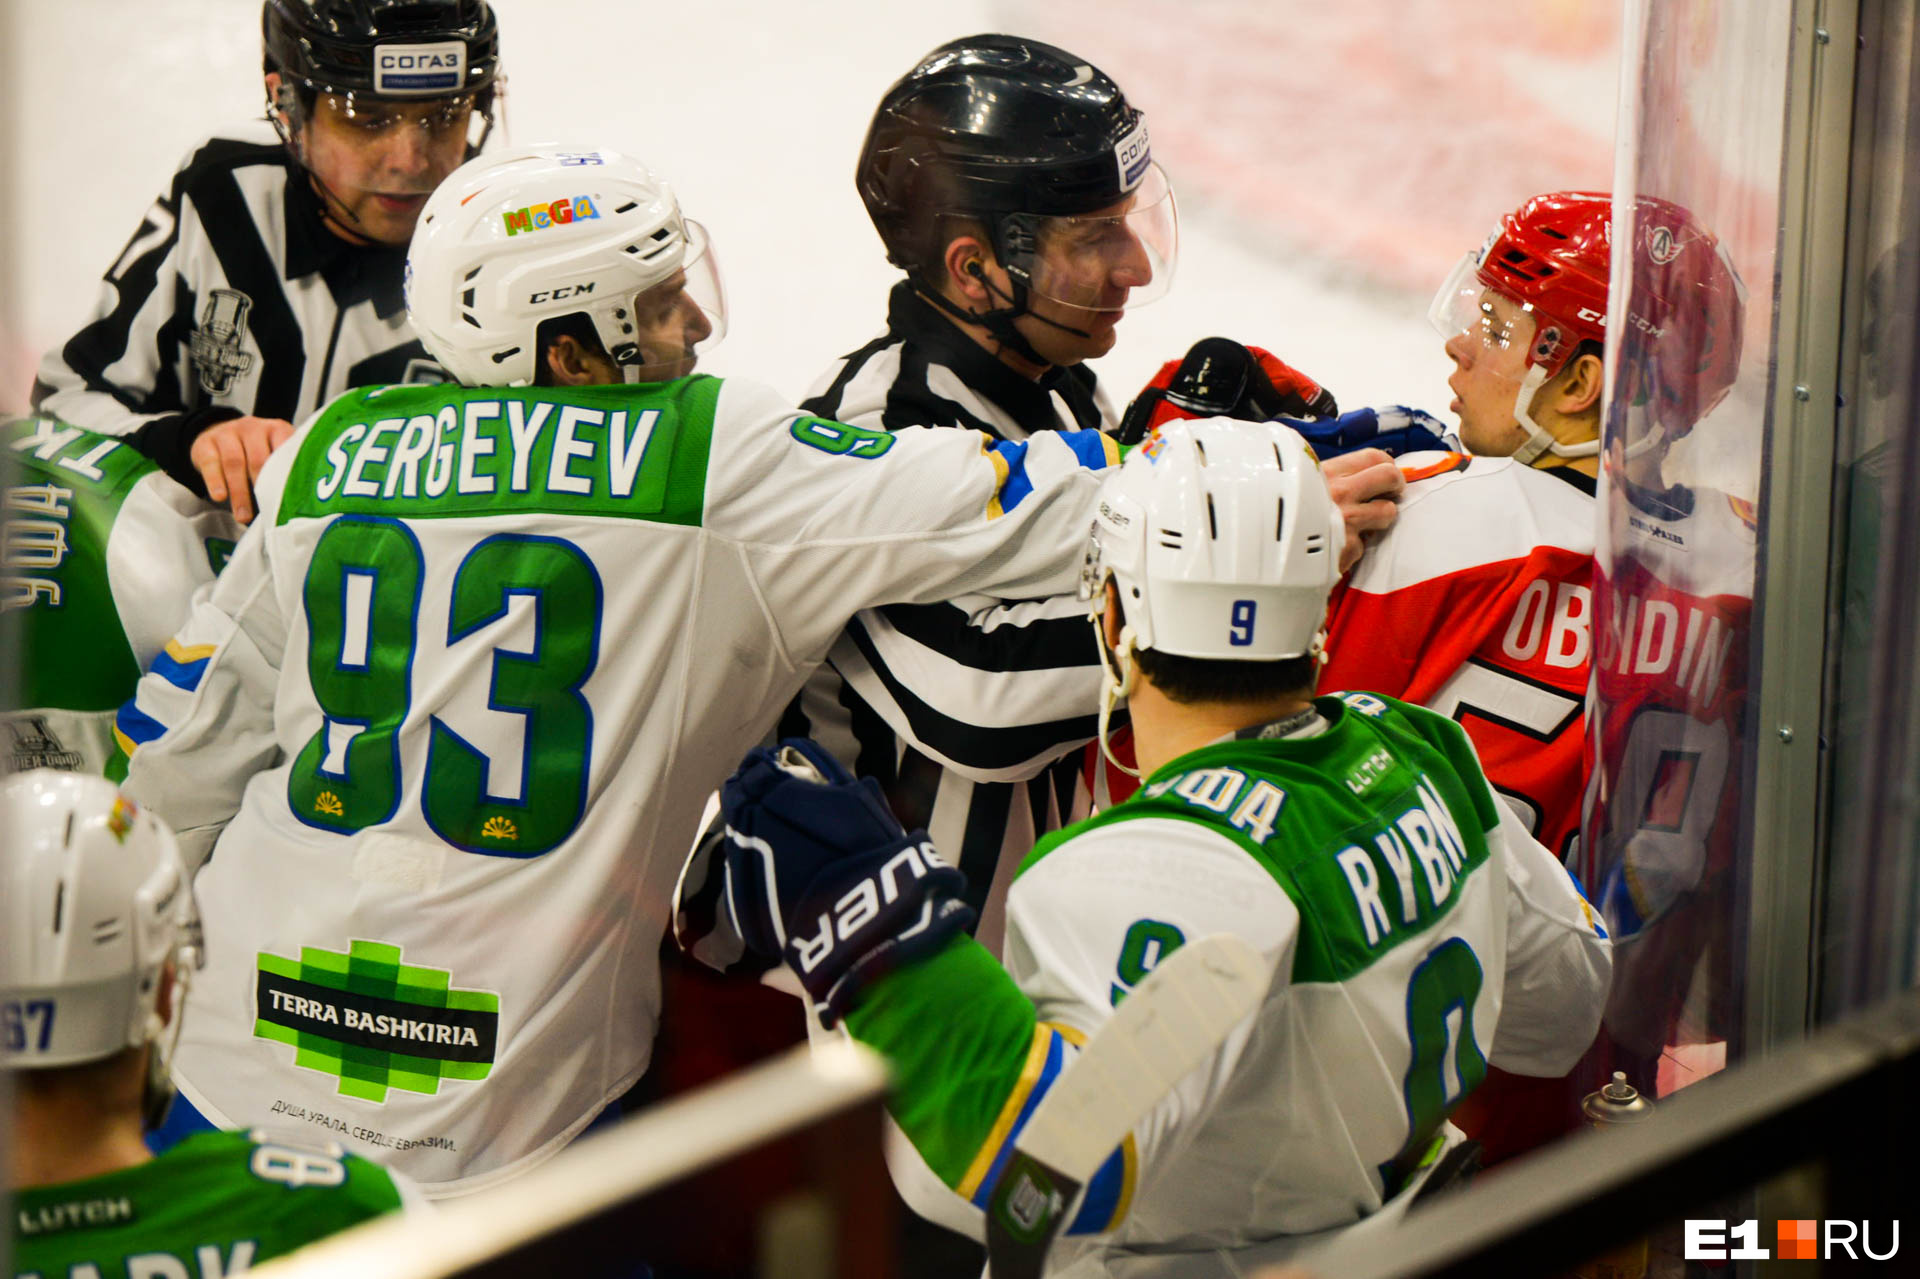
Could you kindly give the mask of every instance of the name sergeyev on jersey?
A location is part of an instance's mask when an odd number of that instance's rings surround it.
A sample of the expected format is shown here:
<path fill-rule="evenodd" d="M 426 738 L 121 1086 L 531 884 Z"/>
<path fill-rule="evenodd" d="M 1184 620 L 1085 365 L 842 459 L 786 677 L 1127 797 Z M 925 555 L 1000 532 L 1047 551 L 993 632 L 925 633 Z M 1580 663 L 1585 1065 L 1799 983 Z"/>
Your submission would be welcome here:
<path fill-rule="evenodd" d="M 466 497 L 506 492 L 632 498 L 653 436 L 662 414 L 657 408 L 631 413 L 516 399 L 482 399 L 441 406 L 436 413 L 351 423 L 329 443 L 312 492 L 323 503 L 337 496 L 378 500 L 436 498 L 451 491 Z M 544 466 L 536 465 L 536 453 L 546 458 Z"/>

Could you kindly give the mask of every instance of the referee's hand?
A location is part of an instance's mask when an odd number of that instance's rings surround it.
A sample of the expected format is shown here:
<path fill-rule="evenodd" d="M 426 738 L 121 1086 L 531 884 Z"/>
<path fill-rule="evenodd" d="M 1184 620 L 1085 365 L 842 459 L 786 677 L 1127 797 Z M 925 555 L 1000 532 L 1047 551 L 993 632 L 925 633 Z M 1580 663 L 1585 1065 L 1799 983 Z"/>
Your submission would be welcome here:
<path fill-rule="evenodd" d="M 295 428 L 286 420 L 247 416 L 215 424 L 202 431 L 190 448 L 190 459 L 202 477 L 210 499 L 217 503 L 230 502 L 235 518 L 242 524 L 250 523 L 256 512 L 252 487 L 271 453 L 290 438 Z"/>

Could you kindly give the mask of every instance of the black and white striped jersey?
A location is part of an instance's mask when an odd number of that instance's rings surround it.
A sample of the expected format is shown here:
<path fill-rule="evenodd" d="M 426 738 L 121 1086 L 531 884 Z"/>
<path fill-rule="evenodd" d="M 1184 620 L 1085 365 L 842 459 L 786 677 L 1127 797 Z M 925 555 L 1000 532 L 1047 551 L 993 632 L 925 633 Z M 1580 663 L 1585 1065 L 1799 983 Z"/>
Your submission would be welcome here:
<path fill-rule="evenodd" d="M 1101 677 L 1093 634 L 1084 606 L 1070 597 L 1015 603 L 969 596 L 949 603 L 884 607 L 862 612 L 851 621 L 782 723 L 782 735 L 811 734 L 858 774 L 880 779 L 897 814 L 908 827 L 925 826 L 944 856 L 967 874 L 969 903 L 981 912 L 978 936 L 997 951 L 1007 884 L 1037 837 L 1086 811 L 1078 750 L 1094 736 Z M 1089 368 L 1055 369 L 1038 382 L 1017 375 L 902 281 L 890 294 L 887 331 L 838 362 L 803 406 L 815 415 L 871 428 L 929 425 L 969 428 L 1015 444 L 1040 431 L 1094 431 L 1113 424 L 1113 413 Z"/>
<path fill-rule="evenodd" d="M 446 379 L 411 332 L 403 300 L 405 248 L 351 245 L 325 228 L 319 198 L 265 123 L 251 136 L 210 138 L 193 150 L 107 273 L 96 312 L 66 343 L 45 355 L 32 396 L 38 412 L 128 440 L 202 497 L 205 487 L 187 458 L 192 441 L 209 424 L 248 415 L 285 419 L 297 425 L 347 389 L 363 385 Z"/>

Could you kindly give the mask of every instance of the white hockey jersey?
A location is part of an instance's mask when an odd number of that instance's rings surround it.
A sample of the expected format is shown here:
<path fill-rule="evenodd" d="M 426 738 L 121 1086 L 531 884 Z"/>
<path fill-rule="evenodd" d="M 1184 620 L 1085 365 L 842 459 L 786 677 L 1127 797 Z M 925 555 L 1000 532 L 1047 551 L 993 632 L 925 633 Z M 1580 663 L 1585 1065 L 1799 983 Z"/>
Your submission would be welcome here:
<path fill-rule="evenodd" d="M 941 1177 L 978 1206 L 987 1205 L 1028 1116 L 1078 1051 L 1160 959 L 1190 939 L 1227 932 L 1250 942 L 1273 966 L 1261 1007 L 1152 1111 L 1088 1185 L 1049 1262 L 1101 1274 L 1099 1259 L 1117 1250 L 1201 1251 L 1318 1234 L 1363 1220 L 1391 1200 L 1441 1136 L 1446 1113 L 1495 1065 L 1520 1074 L 1561 1074 L 1585 1052 L 1598 1026 L 1610 973 L 1610 944 L 1568 874 L 1493 794 L 1457 725 L 1423 710 L 1363 693 L 1318 699 L 1325 721 L 1272 740 L 1255 731 L 1192 751 L 1158 770 L 1135 797 L 1040 844 L 1009 893 L 1006 967 L 1017 994 L 955 949 L 881 986 L 848 1016 L 853 1035 L 886 1051 L 897 1067 L 896 1115 Z"/>
<path fill-rule="evenodd" d="M 184 1094 L 218 1123 L 303 1119 L 445 1194 L 475 1189 L 520 1171 L 573 1136 L 645 1069 L 660 999 L 656 958 L 675 876 L 706 797 L 768 729 L 856 609 L 891 600 L 938 600 L 976 588 L 1023 596 L 1066 590 L 1075 577 L 1100 476 L 1056 438 L 1033 440 L 1010 468 L 1005 445 L 959 430 L 868 431 L 806 416 L 754 384 L 697 377 L 658 386 L 532 390 L 390 387 L 346 395 L 275 456 L 260 481 L 263 514 L 177 641 L 194 660 L 171 679 L 148 677 L 120 721 L 135 746 L 127 790 L 173 824 L 192 854 L 213 853 L 195 882 L 207 930 L 207 962 L 189 1001 L 176 1069 Z"/>

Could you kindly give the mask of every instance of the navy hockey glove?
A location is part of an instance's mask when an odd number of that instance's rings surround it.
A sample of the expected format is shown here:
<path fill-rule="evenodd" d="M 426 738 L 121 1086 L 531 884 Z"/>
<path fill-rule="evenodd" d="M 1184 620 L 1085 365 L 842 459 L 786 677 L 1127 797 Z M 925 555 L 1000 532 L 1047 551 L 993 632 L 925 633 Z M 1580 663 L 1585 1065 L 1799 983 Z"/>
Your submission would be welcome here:
<path fill-rule="evenodd" d="M 722 788 L 722 809 L 727 828 L 727 903 L 742 939 L 757 953 L 784 957 L 827 1027 L 835 1024 L 865 985 L 900 964 L 931 953 L 971 923 L 976 913 L 960 899 L 965 877 L 939 858 L 924 831 L 906 832 L 888 808 L 877 783 L 871 778 L 857 780 L 811 739 L 788 739 L 775 751 L 757 747 Z"/>
<path fill-rule="evenodd" d="M 1445 424 L 1421 410 L 1399 405 L 1354 410 L 1329 420 L 1304 420 L 1287 417 L 1279 419 L 1306 439 L 1321 460 L 1362 448 L 1379 448 L 1394 456 L 1427 450 L 1456 451 L 1458 442 L 1451 439 Z"/>
<path fill-rule="evenodd" d="M 1119 443 L 1129 446 L 1141 442 L 1148 434 L 1166 421 L 1207 417 L 1227 417 L 1257 422 L 1285 418 L 1321 419 L 1339 412 L 1335 397 L 1310 378 L 1263 349 L 1216 337 L 1197 341 L 1182 360 L 1167 362 L 1127 408 L 1115 435 Z"/>

